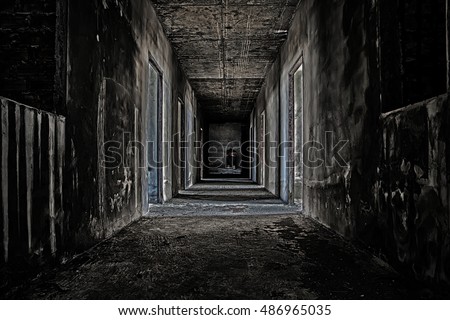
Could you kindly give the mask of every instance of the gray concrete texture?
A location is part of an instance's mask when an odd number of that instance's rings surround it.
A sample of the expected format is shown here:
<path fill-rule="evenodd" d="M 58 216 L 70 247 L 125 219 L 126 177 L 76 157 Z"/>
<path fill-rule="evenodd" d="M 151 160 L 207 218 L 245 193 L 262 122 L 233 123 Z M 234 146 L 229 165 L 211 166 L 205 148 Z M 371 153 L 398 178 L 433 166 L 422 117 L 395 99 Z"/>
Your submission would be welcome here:
<path fill-rule="evenodd" d="M 264 78 L 286 37 L 289 26 L 298 4 L 297 0 L 277 2 L 269 0 L 261 0 L 249 2 L 237 1 L 176 1 L 158 0 L 153 2 L 157 13 L 188 77 L 190 82 L 197 94 L 206 116 L 212 120 L 229 121 L 241 121 L 249 116 L 253 107 L 253 103 L 261 88 Z"/>
<path fill-rule="evenodd" d="M 445 31 L 446 9 L 444 1 L 417 2 L 417 7 L 402 1 L 357 1 L 347 0 L 331 2 L 316 0 L 305 0 L 300 3 L 289 30 L 288 37 L 267 75 L 265 83 L 256 101 L 252 121 L 259 131 L 256 135 L 261 142 L 263 126 L 273 142 L 286 143 L 293 141 L 293 92 L 292 75 L 302 62 L 304 73 L 303 127 L 299 128 L 303 132 L 304 142 L 315 141 L 327 147 L 327 131 L 336 137 L 332 145 L 341 140 L 348 144 L 339 152 L 348 165 L 342 166 L 335 162 L 325 162 L 319 167 L 304 167 L 303 209 L 305 214 L 314 218 L 347 237 L 363 242 L 372 248 L 374 253 L 414 277 L 431 282 L 448 281 L 450 273 L 449 223 L 450 209 L 448 201 L 448 132 L 443 129 L 448 123 L 447 84 L 441 72 L 447 67 L 442 58 L 447 50 Z M 289 168 L 289 151 L 282 148 L 277 158 L 278 150 L 260 149 L 266 160 L 276 159 L 275 166 L 258 168 L 258 180 L 271 192 L 287 202 L 292 201 L 293 193 L 292 172 Z M 412 168 L 416 166 L 425 174 L 423 178 L 412 177 L 409 183 L 404 184 L 405 175 L 413 175 L 413 169 L 399 177 L 403 160 Z M 432 12 L 436 14 L 426 29 L 417 27 Z M 392 114 L 381 122 L 382 112 L 399 109 L 394 121 Z M 398 18 L 406 15 L 408 27 L 398 29 Z M 404 76 L 395 73 L 400 65 L 406 72 Z M 428 72 L 439 69 L 430 81 Z M 414 108 L 406 108 L 406 103 L 415 102 Z M 424 81 L 435 85 L 416 86 Z M 397 60 L 397 55 L 403 55 L 407 61 Z M 417 51 L 410 48 L 422 49 L 422 55 L 417 56 Z M 400 10 L 401 3 L 405 4 L 405 12 Z M 398 204 L 396 199 L 399 195 L 403 198 Z M 265 124 L 260 122 L 265 112 Z M 430 52 L 435 56 L 425 59 Z M 380 73 L 384 82 L 380 83 Z"/>
<path fill-rule="evenodd" d="M 308 218 L 295 215 L 270 215 L 266 216 L 207 217 L 170 217 L 144 218 L 70 262 L 40 275 L 26 285 L 9 291 L 5 298 L 46 299 L 247 299 L 394 299 L 440 297 L 406 280 L 379 260 L 352 245 L 341 237 Z"/>

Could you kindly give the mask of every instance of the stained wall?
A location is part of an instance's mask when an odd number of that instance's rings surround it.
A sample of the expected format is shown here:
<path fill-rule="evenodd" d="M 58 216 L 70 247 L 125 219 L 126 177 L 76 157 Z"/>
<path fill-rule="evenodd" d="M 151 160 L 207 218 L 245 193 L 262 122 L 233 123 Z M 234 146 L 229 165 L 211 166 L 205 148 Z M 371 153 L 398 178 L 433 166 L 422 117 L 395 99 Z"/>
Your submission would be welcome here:
<path fill-rule="evenodd" d="M 292 168 L 293 112 L 292 75 L 303 62 L 304 78 L 303 130 L 304 142 L 304 177 L 303 212 L 345 236 L 365 243 L 375 254 L 417 278 L 437 282 L 448 279 L 449 268 L 448 263 L 448 177 L 446 169 L 448 162 L 448 105 L 446 95 L 431 98 L 404 109 L 408 100 L 403 97 L 397 106 L 391 105 L 389 110 L 400 110 L 393 114 L 384 114 L 383 96 L 391 98 L 395 92 L 387 91 L 382 86 L 381 77 L 387 75 L 401 85 L 413 81 L 411 70 L 407 79 L 388 71 L 390 65 L 383 64 L 379 46 L 382 39 L 386 41 L 386 28 L 395 27 L 395 23 L 380 25 L 388 12 L 393 12 L 393 19 L 399 16 L 397 4 L 384 1 L 361 1 L 343 0 L 331 2 L 303 0 L 292 23 L 287 39 L 269 72 L 255 107 L 252 121 L 258 129 L 258 141 L 266 144 L 265 150 L 260 148 L 259 155 L 265 157 L 267 165 L 270 158 L 277 159 L 275 165 L 258 168 L 258 180 L 287 203 L 292 202 Z M 278 148 L 269 149 L 267 137 L 263 140 L 261 116 L 264 111 L 266 115 L 266 131 L 277 144 Z M 429 74 L 417 71 L 415 77 L 424 81 Z M 424 87 L 424 96 L 430 96 L 429 87 Z M 421 43 L 415 39 L 409 39 L 411 44 Z M 428 38 L 422 50 L 427 50 Z"/>

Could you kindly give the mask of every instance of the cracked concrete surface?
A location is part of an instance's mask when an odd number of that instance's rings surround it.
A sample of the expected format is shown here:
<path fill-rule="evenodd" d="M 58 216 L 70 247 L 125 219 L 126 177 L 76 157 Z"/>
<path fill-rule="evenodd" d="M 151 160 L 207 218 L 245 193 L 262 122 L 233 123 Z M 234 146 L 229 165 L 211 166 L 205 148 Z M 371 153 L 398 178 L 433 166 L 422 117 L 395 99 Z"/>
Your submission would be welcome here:
<path fill-rule="evenodd" d="M 436 294 L 401 276 L 381 261 L 356 247 L 338 235 L 311 219 L 300 214 L 300 208 L 287 206 L 263 188 L 241 179 L 231 180 L 208 180 L 183 192 L 168 204 L 152 206 L 148 216 L 127 227 L 113 237 L 66 263 L 50 270 L 43 271 L 30 282 L 25 281 L 8 289 L 0 288 L 0 296 L 7 299 L 263 299 L 406 299 L 436 297 Z"/>

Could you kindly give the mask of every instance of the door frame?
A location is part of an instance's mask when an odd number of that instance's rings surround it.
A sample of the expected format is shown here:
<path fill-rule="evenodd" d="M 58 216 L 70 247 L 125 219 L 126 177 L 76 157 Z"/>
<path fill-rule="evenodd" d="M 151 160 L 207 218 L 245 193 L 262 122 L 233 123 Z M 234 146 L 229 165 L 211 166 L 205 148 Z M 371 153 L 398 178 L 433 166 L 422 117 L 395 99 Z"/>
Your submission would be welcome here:
<path fill-rule="evenodd" d="M 162 154 L 163 120 L 163 73 L 157 62 L 150 56 L 148 63 L 148 74 L 147 79 L 149 79 L 150 73 L 150 68 L 153 68 L 157 73 L 158 78 L 157 89 L 157 108 L 156 112 L 157 116 L 156 145 L 157 143 L 156 149 L 157 155 L 156 159 L 158 166 L 157 171 L 157 198 L 155 201 L 151 201 L 147 195 L 147 203 L 162 203 L 164 198 L 163 197 L 163 169 L 162 162 L 163 156 Z M 146 123 L 146 142 L 149 138 L 148 129 L 150 125 L 149 120 L 150 122 L 149 114 L 150 110 L 148 109 Z M 147 95 L 147 109 L 149 106 L 148 93 Z M 146 167 L 147 173 L 149 164 L 147 159 Z M 147 90 L 149 90 L 150 83 L 148 81 L 147 86 Z M 148 187 L 148 179 L 146 179 L 147 189 Z M 147 145 L 148 148 L 148 142 Z"/>
<path fill-rule="evenodd" d="M 176 162 L 178 179 L 177 180 L 177 186 L 178 192 L 185 190 L 185 169 L 183 163 L 185 163 L 185 131 L 185 105 L 182 96 L 179 96 L 177 100 L 177 125 L 176 127 L 178 140 L 177 141 L 177 160 Z"/>
<path fill-rule="evenodd" d="M 289 108 L 288 112 L 289 116 L 289 127 L 288 131 L 289 141 L 292 142 L 292 146 L 289 149 L 288 161 L 289 165 L 289 204 L 294 206 L 295 202 L 295 169 L 296 165 L 295 160 L 296 139 L 295 134 L 295 101 L 296 97 L 295 88 L 295 75 L 301 66 L 303 69 L 303 78 L 302 82 L 303 98 L 303 107 L 302 114 L 304 114 L 304 100 L 305 96 L 304 92 L 304 60 L 302 54 L 291 69 L 289 75 Z M 303 129 L 302 139 L 303 145 L 305 140 L 304 137 L 305 132 L 304 129 L 304 117 L 302 117 L 302 131 Z M 302 202 L 304 198 L 304 187 L 302 193 Z M 303 165 L 302 165 L 302 169 L 304 172 Z"/>
<path fill-rule="evenodd" d="M 261 168 L 260 172 L 261 178 L 261 185 L 265 187 L 266 169 L 266 111 L 264 110 L 260 113 L 261 131 L 260 154 L 260 162 Z"/>

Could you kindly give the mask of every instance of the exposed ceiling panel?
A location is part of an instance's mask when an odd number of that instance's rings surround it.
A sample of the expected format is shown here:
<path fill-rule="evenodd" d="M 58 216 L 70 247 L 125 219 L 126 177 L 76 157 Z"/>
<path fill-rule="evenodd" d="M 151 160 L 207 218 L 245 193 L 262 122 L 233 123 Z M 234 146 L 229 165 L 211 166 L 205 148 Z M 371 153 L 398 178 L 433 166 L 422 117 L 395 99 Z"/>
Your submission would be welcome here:
<path fill-rule="evenodd" d="M 169 39 L 172 43 L 182 66 L 190 80 L 205 114 L 210 120 L 233 121 L 241 121 L 248 117 L 263 83 L 265 76 L 286 38 L 289 27 L 298 4 L 299 0 L 152 0 Z"/>

